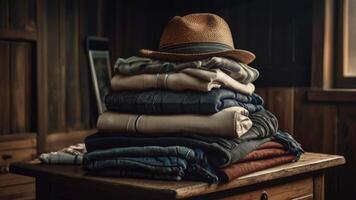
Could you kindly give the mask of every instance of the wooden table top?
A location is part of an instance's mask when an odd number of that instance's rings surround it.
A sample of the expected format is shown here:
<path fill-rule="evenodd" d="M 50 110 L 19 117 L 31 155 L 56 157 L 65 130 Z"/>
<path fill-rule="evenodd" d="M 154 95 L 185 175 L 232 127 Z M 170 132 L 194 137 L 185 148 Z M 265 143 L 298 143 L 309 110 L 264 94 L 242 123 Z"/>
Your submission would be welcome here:
<path fill-rule="evenodd" d="M 111 186 L 124 187 L 131 187 L 139 192 L 142 191 L 150 191 L 164 193 L 175 196 L 177 198 L 184 198 L 240 187 L 267 181 L 316 171 L 344 164 L 346 159 L 342 156 L 314 153 L 305 153 L 298 162 L 286 164 L 257 172 L 241 177 L 227 184 L 210 184 L 202 182 L 186 181 L 174 182 L 176 181 L 164 181 L 143 179 L 125 178 L 121 178 L 99 177 L 86 175 L 85 171 L 82 170 L 80 166 L 66 165 L 44 165 L 37 162 L 17 163 L 11 165 L 9 170 L 13 173 L 16 173 L 28 176 L 38 177 L 45 176 L 57 176 L 68 177 L 74 179 L 79 179 L 85 181 L 94 181 L 99 184 L 110 184 Z"/>

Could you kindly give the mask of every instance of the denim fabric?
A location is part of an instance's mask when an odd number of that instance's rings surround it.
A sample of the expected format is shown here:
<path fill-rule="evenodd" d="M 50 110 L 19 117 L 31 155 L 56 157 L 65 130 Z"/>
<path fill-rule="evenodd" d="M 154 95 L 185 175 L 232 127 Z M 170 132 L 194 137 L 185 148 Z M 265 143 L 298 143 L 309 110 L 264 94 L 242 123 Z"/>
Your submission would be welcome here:
<path fill-rule="evenodd" d="M 273 135 L 274 138 L 285 146 L 287 150 L 291 153 L 296 156 L 296 160 L 299 160 L 300 156 L 304 153 L 304 151 L 299 143 L 289 134 L 285 132 L 279 130 L 278 132 Z"/>
<path fill-rule="evenodd" d="M 249 111 L 249 113 L 254 113 L 263 109 L 263 100 L 258 94 L 247 95 L 227 89 L 213 89 L 212 91 L 208 92 L 184 91 L 184 92 L 161 90 L 139 91 L 129 91 L 113 92 L 105 97 L 105 103 L 109 111 L 121 112 L 124 113 L 147 114 L 212 114 L 220 111 L 226 108 L 237 106 L 243 107 Z"/>
<path fill-rule="evenodd" d="M 182 180 L 183 177 L 174 175 L 156 174 L 144 171 L 140 171 L 132 169 L 125 168 L 121 169 L 117 168 L 118 169 L 111 169 L 99 171 L 87 171 L 87 174 L 98 176 L 113 177 L 118 177 L 135 178 L 154 179 L 163 180 L 178 181 Z"/>
<path fill-rule="evenodd" d="M 230 139 L 211 136 L 203 136 L 191 133 L 182 133 L 178 135 L 170 136 L 162 136 L 158 137 L 137 134 L 134 136 L 129 133 L 100 133 L 89 136 L 85 139 L 85 142 L 88 152 L 99 150 L 121 147 L 140 146 L 183 146 L 194 149 L 200 149 L 206 152 L 209 162 L 215 167 L 223 167 L 235 162 L 265 142 L 269 141 L 271 136 L 278 130 L 278 122 L 274 115 L 266 110 L 263 110 L 254 114 L 250 115 L 250 117 L 253 122 L 252 128 L 240 138 L 234 138 Z"/>
<path fill-rule="evenodd" d="M 201 150 L 197 149 L 194 150 L 186 147 L 178 146 L 158 147 L 160 146 L 147 146 L 143 147 L 132 147 L 116 148 L 105 150 L 100 150 L 91 152 L 84 155 L 83 165 L 83 169 L 93 172 L 107 171 L 104 174 L 108 175 L 107 169 L 117 175 L 134 174 L 138 176 L 141 173 L 145 172 L 151 174 L 155 174 L 161 177 L 169 178 L 179 180 L 180 178 L 206 181 L 211 182 L 217 182 L 218 178 L 214 173 L 213 169 L 208 162 L 204 154 Z"/>
<path fill-rule="evenodd" d="M 221 170 L 217 166 L 213 166 L 209 159 L 210 152 L 198 149 L 193 149 L 182 146 L 133 146 L 129 147 L 119 147 L 110 149 L 93 151 L 85 154 L 83 160 L 83 168 L 91 173 L 96 175 L 111 176 L 164 179 L 171 180 L 180 180 L 185 179 L 205 181 L 211 183 L 225 180 L 221 178 Z M 283 145 L 292 155 L 291 157 L 298 159 L 300 155 L 304 152 L 298 143 L 287 133 L 279 131 L 269 138 L 252 140 L 248 141 L 243 141 L 237 146 L 236 151 L 239 151 L 241 158 L 257 149 L 271 139 Z M 251 172 L 269 167 L 279 163 L 278 161 L 274 164 L 273 159 L 269 160 L 260 160 L 269 163 L 263 167 L 259 160 L 247 165 L 245 161 L 241 162 L 246 164 L 241 170 L 238 166 L 240 162 L 237 160 L 228 164 L 228 168 L 234 167 L 238 171 L 230 170 L 233 175 L 239 174 L 242 169 L 247 171 L 243 173 Z M 155 138 L 157 144 L 165 139 Z M 210 143 L 218 142 L 218 140 L 211 139 Z M 251 147 L 245 148 L 245 144 L 247 144 Z M 227 142 L 225 147 L 230 146 Z M 121 141 L 125 143 L 125 140 L 116 140 Z M 289 160 L 280 163 L 290 162 Z"/>
<path fill-rule="evenodd" d="M 277 132 L 278 128 L 278 121 L 276 117 L 270 112 L 267 110 L 262 110 L 253 114 L 249 115 L 249 117 L 253 123 L 252 127 L 246 132 L 250 134 L 245 134 L 240 137 L 241 140 L 248 140 L 268 137 Z"/>
<path fill-rule="evenodd" d="M 151 146 L 155 145 L 163 147 L 179 145 L 194 149 L 200 149 L 205 152 L 210 163 L 215 167 L 221 167 L 226 166 L 238 160 L 251 151 L 257 148 L 261 144 L 270 140 L 270 138 L 251 140 L 243 142 L 238 139 L 227 139 L 219 137 L 206 136 L 202 136 L 191 134 L 185 136 L 165 137 L 153 137 L 137 135 L 138 136 L 110 133 L 99 133 L 87 137 L 85 140 L 88 152 L 121 147 L 138 146 L 136 147 Z"/>

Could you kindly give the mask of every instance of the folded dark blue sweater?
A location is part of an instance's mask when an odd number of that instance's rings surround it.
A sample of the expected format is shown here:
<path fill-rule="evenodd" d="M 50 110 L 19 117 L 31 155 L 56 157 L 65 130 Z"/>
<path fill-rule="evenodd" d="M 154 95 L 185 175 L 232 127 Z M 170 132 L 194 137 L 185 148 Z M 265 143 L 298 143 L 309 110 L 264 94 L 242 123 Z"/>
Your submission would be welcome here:
<path fill-rule="evenodd" d="M 263 109 L 263 100 L 259 95 L 255 94 L 251 95 L 251 96 L 243 94 L 227 89 L 215 89 L 209 92 L 184 91 L 182 92 L 162 90 L 136 91 L 129 91 L 113 92 L 105 97 L 105 103 L 108 109 L 107 110 L 124 113 L 147 114 L 212 114 L 229 107 L 238 106 L 245 108 L 251 113 L 257 112 Z"/>

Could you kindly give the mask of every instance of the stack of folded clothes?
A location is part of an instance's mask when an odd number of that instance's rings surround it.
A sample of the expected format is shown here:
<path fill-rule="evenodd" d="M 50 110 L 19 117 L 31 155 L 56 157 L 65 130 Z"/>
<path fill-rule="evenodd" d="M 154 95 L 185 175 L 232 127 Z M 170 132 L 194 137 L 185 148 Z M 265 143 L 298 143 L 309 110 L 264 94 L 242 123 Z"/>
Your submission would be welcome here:
<path fill-rule="evenodd" d="M 285 163 L 297 161 L 303 152 L 302 148 L 288 133 L 278 130 L 278 121 L 275 116 L 263 107 L 263 100 L 255 91 L 254 81 L 259 77 L 259 71 L 247 65 L 256 57 L 250 52 L 234 48 L 231 32 L 226 22 L 217 15 L 205 13 L 174 17 L 167 25 L 161 38 L 159 52 L 145 49 L 140 50 L 140 57 L 119 58 L 115 65 L 115 74 L 111 81 L 112 92 L 105 97 L 105 103 L 108 110 L 99 116 L 97 123 L 98 133 L 85 138 L 86 153 L 81 157 L 83 168 L 91 174 L 106 176 L 145 178 L 171 180 L 198 180 L 212 183 L 221 182 L 228 182 L 243 175 Z"/>
<path fill-rule="evenodd" d="M 255 69 L 243 63 L 224 57 L 214 57 L 188 62 L 171 62 L 142 57 L 131 57 L 127 59 L 118 58 L 115 67 L 115 75 L 111 81 L 112 91 L 105 99 L 105 103 L 109 111 L 99 116 L 97 126 L 99 132 L 86 138 L 85 143 L 87 151 L 83 159 L 83 168 L 92 174 L 106 176 L 131 177 L 176 180 L 188 179 L 210 182 L 227 182 L 246 174 L 278 165 L 298 160 L 303 151 L 299 144 L 287 133 L 278 130 L 278 121 L 275 116 L 263 107 L 263 99 L 257 94 L 253 92 L 255 88 L 252 82 L 258 78 L 259 72 Z"/>
<path fill-rule="evenodd" d="M 278 130 L 278 121 L 275 116 L 263 107 L 263 100 L 255 91 L 254 81 L 259 77 L 259 71 L 247 65 L 256 57 L 250 52 L 234 48 L 231 33 L 226 22 L 217 15 L 206 13 L 197 13 L 182 17 L 176 16 L 167 25 L 161 38 L 159 51 L 141 50 L 141 57 L 119 58 L 115 65 L 115 74 L 111 81 L 112 91 L 105 98 L 105 103 L 108 110 L 99 116 L 97 123 L 98 132 L 87 137 L 84 144 L 69 147 L 57 152 L 42 154 L 39 159 L 46 164 L 79 164 L 92 175 L 145 178 L 171 180 L 198 180 L 212 183 L 227 182 L 249 173 L 290 162 L 297 161 L 303 152 L 302 148 L 288 133 Z"/>

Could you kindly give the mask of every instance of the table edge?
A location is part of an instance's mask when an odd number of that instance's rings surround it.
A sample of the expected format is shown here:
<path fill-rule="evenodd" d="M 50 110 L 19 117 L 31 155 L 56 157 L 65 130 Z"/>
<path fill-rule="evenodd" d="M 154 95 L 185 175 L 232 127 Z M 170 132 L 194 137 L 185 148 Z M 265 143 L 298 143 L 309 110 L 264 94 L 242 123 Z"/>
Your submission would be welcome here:
<path fill-rule="evenodd" d="M 281 170 L 276 167 L 276 171 L 273 171 L 274 168 L 271 168 L 272 172 L 276 174 L 275 176 L 271 176 L 267 174 L 260 174 L 257 172 L 241 177 L 229 183 L 223 184 L 210 184 L 202 182 L 198 182 L 191 186 L 185 186 L 181 188 L 172 189 L 168 189 L 146 188 L 138 186 L 133 188 L 140 190 L 156 192 L 170 196 L 172 196 L 178 199 L 193 197 L 199 195 L 211 193 L 236 188 L 245 187 L 243 186 L 253 185 L 274 179 L 279 179 L 294 176 L 300 174 L 302 174 L 320 171 L 341 165 L 346 162 L 344 156 L 326 154 L 314 153 L 307 152 L 306 155 L 328 155 L 333 157 L 329 158 L 325 158 L 317 162 L 313 163 L 307 167 L 293 166 L 285 168 Z M 10 172 L 27 176 L 38 177 L 43 176 L 47 171 L 35 171 L 29 172 L 28 169 L 29 163 L 15 163 L 10 165 Z M 114 186 L 127 186 L 130 184 L 118 183 Z M 253 182 L 249 182 L 250 179 L 257 176 L 260 177 Z M 65 174 L 58 173 L 57 176 L 72 177 Z M 109 184 L 102 180 L 101 184 Z M 92 181 L 94 180 L 86 179 Z M 299 169 L 303 168 L 303 170 Z"/>

